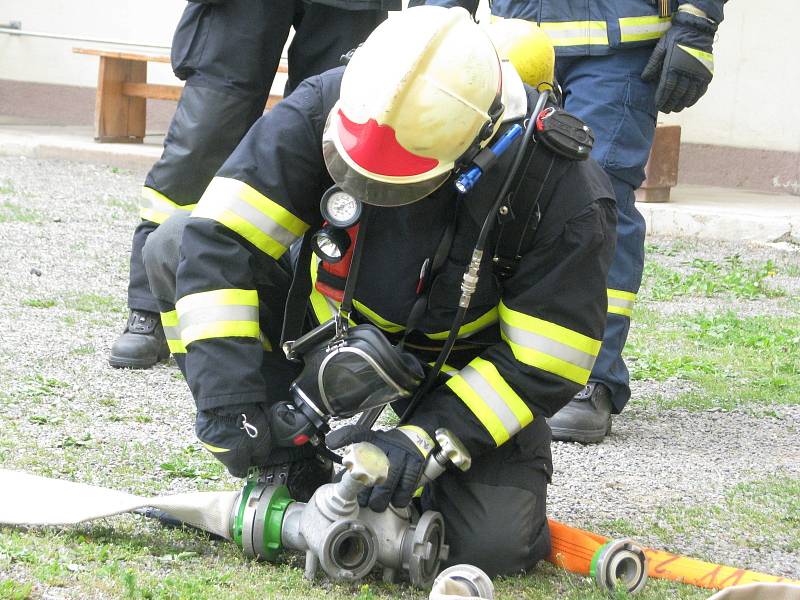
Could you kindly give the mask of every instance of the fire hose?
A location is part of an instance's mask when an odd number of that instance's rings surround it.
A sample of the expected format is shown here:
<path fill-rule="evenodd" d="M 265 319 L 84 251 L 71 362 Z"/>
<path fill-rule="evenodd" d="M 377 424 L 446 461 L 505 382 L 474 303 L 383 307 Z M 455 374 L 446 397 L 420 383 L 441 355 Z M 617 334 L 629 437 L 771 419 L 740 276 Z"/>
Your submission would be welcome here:
<path fill-rule="evenodd" d="M 429 587 L 448 551 L 441 514 L 429 511 L 420 516 L 405 510 L 392 509 L 376 514 L 354 502 L 359 491 L 384 476 L 385 455 L 369 444 L 353 445 L 346 461 L 347 471 L 339 482 L 322 486 L 307 504 L 292 501 L 285 487 L 249 482 L 242 491 L 196 492 L 147 498 L 105 488 L 0 469 L 0 489 L 9 490 L 0 503 L 0 523 L 15 525 L 59 525 L 74 524 L 149 507 L 165 511 L 179 521 L 235 542 L 250 556 L 273 560 L 282 549 L 306 552 L 306 576 L 313 577 L 320 568 L 333 579 L 352 580 L 363 576 L 376 565 L 382 567 L 384 579 L 392 579 L 402 571 L 415 586 Z M 553 547 L 548 561 L 571 572 L 592 577 L 603 589 L 637 591 L 643 586 L 647 576 L 671 580 L 710 589 L 721 589 L 757 582 L 784 583 L 794 588 L 800 581 L 698 560 L 663 551 L 643 548 L 628 540 L 616 540 L 549 520 Z M 426 476 L 432 478 L 445 469 L 448 460 L 463 468 L 452 447 L 448 453 L 440 449 Z"/>

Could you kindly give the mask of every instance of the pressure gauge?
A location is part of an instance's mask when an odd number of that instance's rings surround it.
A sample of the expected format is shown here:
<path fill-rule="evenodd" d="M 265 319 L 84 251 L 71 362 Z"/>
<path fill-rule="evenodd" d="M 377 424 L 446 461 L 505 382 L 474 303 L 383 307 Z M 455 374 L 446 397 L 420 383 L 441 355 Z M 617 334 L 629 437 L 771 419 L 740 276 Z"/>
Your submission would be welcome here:
<path fill-rule="evenodd" d="M 324 219 L 334 226 L 341 228 L 347 228 L 359 221 L 362 211 L 362 204 L 359 200 L 347 193 L 337 186 L 331 186 L 324 194 L 321 200 L 321 213 Z"/>

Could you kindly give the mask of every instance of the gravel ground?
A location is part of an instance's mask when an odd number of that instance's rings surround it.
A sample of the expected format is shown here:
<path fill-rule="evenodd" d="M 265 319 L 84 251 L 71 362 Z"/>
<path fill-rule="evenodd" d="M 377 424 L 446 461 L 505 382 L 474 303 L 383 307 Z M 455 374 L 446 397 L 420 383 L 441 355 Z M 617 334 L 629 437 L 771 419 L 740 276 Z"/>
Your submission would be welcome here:
<path fill-rule="evenodd" d="M 0 465 L 106 485 L 115 484 L 132 492 L 177 492 L 197 486 L 192 479 L 169 478 L 153 464 L 153 448 L 161 448 L 164 457 L 179 455 L 193 445 L 193 402 L 173 362 L 147 371 L 114 370 L 105 363 L 111 344 L 124 326 L 128 255 L 139 188 L 144 174 L 85 164 L 0 157 L 0 453 Z M 660 543 L 648 533 L 668 509 L 717 506 L 737 484 L 777 475 L 800 480 L 800 406 L 774 406 L 761 417 L 746 412 L 695 412 L 642 408 L 635 403 L 615 420 L 613 436 L 599 446 L 554 443 L 555 474 L 548 501 L 553 518 L 580 526 L 622 520 L 632 525 L 645 543 Z M 697 535 L 677 536 L 669 550 L 800 578 L 800 560 L 796 540 L 771 545 L 770 552 L 739 544 L 710 520 Z M 770 258 L 784 264 L 800 265 L 800 255 L 793 246 L 764 246 L 695 241 L 676 247 L 674 254 L 655 257 L 671 268 L 695 256 L 719 261 L 735 253 L 759 262 Z M 651 307 L 668 313 L 733 309 L 740 314 L 797 314 L 796 297 L 736 303 L 710 298 L 651 303 Z M 685 382 L 635 382 L 633 397 L 654 392 L 669 394 L 686 387 Z M 800 269 L 780 283 L 796 295 Z M 234 485 L 224 474 L 219 481 L 205 481 L 207 488 Z"/>

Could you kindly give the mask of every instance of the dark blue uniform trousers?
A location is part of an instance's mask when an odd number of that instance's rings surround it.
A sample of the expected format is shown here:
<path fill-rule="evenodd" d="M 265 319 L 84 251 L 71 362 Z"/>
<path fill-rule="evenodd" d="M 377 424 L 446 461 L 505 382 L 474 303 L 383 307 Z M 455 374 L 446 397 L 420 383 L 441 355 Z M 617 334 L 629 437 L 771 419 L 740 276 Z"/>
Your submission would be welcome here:
<path fill-rule="evenodd" d="M 652 51 L 652 46 L 621 51 L 606 56 L 557 57 L 557 77 L 564 90 L 566 110 L 583 119 L 595 132 L 595 144 L 592 155 L 609 175 L 616 195 L 618 214 L 616 253 L 608 275 L 608 289 L 638 293 L 642 277 L 644 257 L 645 222 L 635 205 L 634 193 L 644 179 L 644 169 L 654 137 L 657 112 L 655 105 L 655 84 L 642 81 L 640 75 Z M 621 355 L 630 327 L 630 317 L 609 313 L 601 350 L 589 380 L 602 383 L 610 389 L 615 412 L 620 412 L 630 398 L 629 373 Z"/>

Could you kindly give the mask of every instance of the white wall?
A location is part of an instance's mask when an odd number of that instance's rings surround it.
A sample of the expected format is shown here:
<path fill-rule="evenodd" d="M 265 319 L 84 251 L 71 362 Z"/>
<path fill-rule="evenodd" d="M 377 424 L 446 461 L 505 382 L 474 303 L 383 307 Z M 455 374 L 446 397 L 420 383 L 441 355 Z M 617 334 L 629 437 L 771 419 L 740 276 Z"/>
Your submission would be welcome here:
<path fill-rule="evenodd" d="M 21 21 L 23 30 L 144 43 L 170 46 L 172 35 L 186 2 L 178 0 L 0 0 L 0 24 L 14 20 Z M 97 57 L 72 54 L 72 47 L 103 47 L 103 45 L 72 41 L 47 39 L 0 34 L 0 79 L 6 79 L 83 86 L 95 86 L 97 79 Z M 168 65 L 150 63 L 150 80 L 159 83 L 172 83 L 176 81 Z M 134 49 L 140 51 L 157 52 L 157 50 Z"/>
<path fill-rule="evenodd" d="M 707 93 L 695 106 L 680 113 L 660 116 L 660 122 L 682 124 L 682 140 L 689 142 L 800 152 L 800 32 L 800 7 L 795 0 L 731 0 L 726 4 L 724 21 L 720 26 L 714 47 L 715 75 Z"/>
<path fill-rule="evenodd" d="M 715 48 L 715 77 L 707 94 L 693 107 L 679 114 L 661 116 L 662 122 L 682 124 L 683 141 L 800 152 L 800 61 L 800 36 L 796 31 L 800 22 L 796 0 L 731 0 L 726 6 L 726 18 L 720 27 Z M 0 0 L 0 22 L 20 19 L 24 30 L 48 32 L 169 45 L 177 21 L 185 5 L 182 0 Z M 0 78 L 84 86 L 95 86 L 97 73 L 97 58 L 72 54 L 72 46 L 93 46 L 87 43 L 20 37 L 0 34 Z M 150 63 L 150 81 L 175 82 L 168 66 Z"/>

